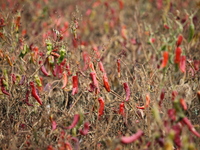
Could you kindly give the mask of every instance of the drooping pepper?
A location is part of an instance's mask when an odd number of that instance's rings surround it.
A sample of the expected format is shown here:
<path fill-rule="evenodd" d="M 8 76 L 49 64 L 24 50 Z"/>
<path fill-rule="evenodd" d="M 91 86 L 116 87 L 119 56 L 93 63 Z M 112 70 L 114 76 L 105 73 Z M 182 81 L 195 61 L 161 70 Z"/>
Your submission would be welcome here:
<path fill-rule="evenodd" d="M 31 81 L 30 83 L 29 81 L 29 84 L 31 88 L 31 92 L 32 96 L 36 99 L 39 104 L 42 105 L 42 101 L 38 94 L 37 93 L 36 88 L 34 84 L 35 83 Z"/>
<path fill-rule="evenodd" d="M 75 114 L 73 120 L 73 121 L 70 126 L 69 126 L 65 129 L 71 129 L 75 127 L 79 121 L 80 117 L 80 115 L 79 114 Z"/>
<path fill-rule="evenodd" d="M 163 53 L 163 58 L 161 66 L 161 68 L 165 68 L 167 65 L 169 57 L 169 53 L 166 51 L 164 52 Z"/>
<path fill-rule="evenodd" d="M 67 77 L 67 73 L 65 71 L 63 74 L 63 84 L 62 88 L 63 90 L 66 86 L 68 81 Z"/>
<path fill-rule="evenodd" d="M 49 74 L 46 69 L 44 65 L 42 65 L 40 69 L 45 76 L 49 76 Z M 39 61 L 39 64 L 42 64 L 42 61 Z"/>
<path fill-rule="evenodd" d="M 125 106 L 123 101 L 121 104 L 120 102 L 119 111 L 119 115 L 120 113 L 123 117 L 125 114 Z"/>
<path fill-rule="evenodd" d="M 105 70 L 102 62 L 100 60 L 98 63 L 100 71 L 103 73 L 105 73 Z"/>
<path fill-rule="evenodd" d="M 181 72 L 185 73 L 186 71 L 186 56 L 181 56 L 180 60 L 179 67 L 181 71 Z"/>
<path fill-rule="evenodd" d="M 99 104 L 98 117 L 99 119 L 104 113 L 104 107 L 105 103 L 102 97 L 100 97 L 99 99 L 98 97 Z"/>
<path fill-rule="evenodd" d="M 180 34 L 177 39 L 176 44 L 177 48 L 178 47 L 181 45 L 183 38 L 184 37 Z"/>
<path fill-rule="evenodd" d="M 10 94 L 7 90 L 6 92 L 6 89 L 3 82 L 3 78 L 1 78 L 1 90 L 3 94 L 10 96 Z"/>
<path fill-rule="evenodd" d="M 175 57 L 174 62 L 175 64 L 179 64 L 181 59 L 181 55 L 182 51 L 180 47 L 177 47 L 175 51 Z"/>
<path fill-rule="evenodd" d="M 129 101 L 130 97 L 131 94 L 130 89 L 128 85 L 128 83 L 124 82 L 126 83 L 123 83 L 124 88 L 126 93 L 126 97 L 125 101 Z"/>
<path fill-rule="evenodd" d="M 95 89 L 96 93 L 96 94 L 100 92 L 99 87 L 98 80 L 96 78 L 96 73 L 95 72 L 91 72 L 90 75 L 91 78 L 94 86 L 95 86 L 96 90 Z"/>
<path fill-rule="evenodd" d="M 74 95 L 78 93 L 78 76 L 77 75 L 72 77 L 73 84 L 72 95 Z"/>
<path fill-rule="evenodd" d="M 111 91 L 110 86 L 108 81 L 107 74 L 105 73 L 103 73 L 103 80 L 104 86 L 108 93 L 109 92 Z"/>

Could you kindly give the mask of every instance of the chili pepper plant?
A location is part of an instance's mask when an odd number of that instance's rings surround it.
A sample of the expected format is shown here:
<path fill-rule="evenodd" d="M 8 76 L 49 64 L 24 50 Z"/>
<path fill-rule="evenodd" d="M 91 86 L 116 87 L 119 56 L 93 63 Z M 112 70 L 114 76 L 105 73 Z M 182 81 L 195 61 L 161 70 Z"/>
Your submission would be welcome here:
<path fill-rule="evenodd" d="M 24 1 L 20 0 L 0 1 L 0 149 L 25 149 L 70 150 L 95 149 L 102 150 L 107 149 L 112 150 L 135 149 L 147 150 L 156 149 L 175 150 L 186 149 L 196 150 L 200 148 L 200 21 L 200 2 L 196 0 L 173 1 L 153 0 L 140 1 L 134 0 L 69 0 L 65 1 L 53 0 Z"/>

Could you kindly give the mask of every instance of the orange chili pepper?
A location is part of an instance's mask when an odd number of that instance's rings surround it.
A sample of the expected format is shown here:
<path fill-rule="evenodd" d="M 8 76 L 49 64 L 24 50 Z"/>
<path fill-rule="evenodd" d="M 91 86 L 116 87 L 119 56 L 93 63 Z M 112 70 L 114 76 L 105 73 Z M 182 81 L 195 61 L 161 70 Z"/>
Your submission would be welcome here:
<path fill-rule="evenodd" d="M 177 47 L 175 51 L 175 57 L 174 62 L 175 64 L 179 64 L 181 59 L 181 55 L 182 51 L 180 47 Z"/>
<path fill-rule="evenodd" d="M 63 90 L 66 86 L 68 81 L 67 77 L 67 73 L 65 71 L 63 74 L 63 84 L 62 88 Z"/>
<path fill-rule="evenodd" d="M 187 110 L 187 105 L 184 99 L 182 97 L 180 100 L 180 103 L 183 109 L 186 110 Z"/>
<path fill-rule="evenodd" d="M 162 68 L 166 67 L 168 62 L 169 56 L 169 54 L 166 50 L 163 54 L 163 58 L 162 62 L 161 67 Z"/>

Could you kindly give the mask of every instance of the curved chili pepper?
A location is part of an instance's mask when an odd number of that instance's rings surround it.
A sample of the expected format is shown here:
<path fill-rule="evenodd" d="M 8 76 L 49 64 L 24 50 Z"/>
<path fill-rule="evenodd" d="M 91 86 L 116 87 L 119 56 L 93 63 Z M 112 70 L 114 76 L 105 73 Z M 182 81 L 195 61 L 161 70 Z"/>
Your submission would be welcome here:
<path fill-rule="evenodd" d="M 166 67 L 168 62 L 169 56 L 169 54 L 166 50 L 163 54 L 163 58 L 162 62 L 161 67 L 162 68 Z"/>
<path fill-rule="evenodd" d="M 123 117 L 125 114 L 125 106 L 123 101 L 121 104 L 120 102 L 119 111 L 119 115 L 120 113 Z"/>
<path fill-rule="evenodd" d="M 32 82 L 29 82 L 30 87 L 31 85 L 31 89 L 32 93 L 31 91 L 32 96 L 36 99 L 39 104 L 42 105 L 42 101 L 36 91 L 36 86 L 35 88 L 34 82 L 30 81 Z"/>
<path fill-rule="evenodd" d="M 110 86 L 108 81 L 107 74 L 105 73 L 103 73 L 103 80 L 104 86 L 107 91 L 108 92 L 112 91 L 110 90 Z"/>
<path fill-rule="evenodd" d="M 55 52 L 51 52 L 51 55 L 57 58 L 61 57 L 60 56 L 59 54 Z"/>
<path fill-rule="evenodd" d="M 83 135 L 84 135 L 88 134 L 90 124 L 88 123 L 90 122 L 85 122 L 84 124 L 84 128 L 81 130 L 79 130 L 80 134 Z"/>
<path fill-rule="evenodd" d="M 49 76 L 49 74 L 43 64 L 40 69 L 45 76 Z M 39 61 L 39 64 L 42 64 L 42 61 Z"/>
<path fill-rule="evenodd" d="M 177 48 L 178 47 L 181 45 L 183 38 L 184 37 L 180 34 L 177 39 L 176 44 Z"/>
<path fill-rule="evenodd" d="M 12 83 L 15 84 L 16 80 L 16 75 L 15 74 L 11 74 L 12 79 Z"/>
<path fill-rule="evenodd" d="M 74 128 L 77 124 L 80 118 L 80 115 L 79 114 L 75 114 L 74 117 L 72 124 L 65 129 L 70 129 Z"/>
<path fill-rule="evenodd" d="M 105 103 L 102 97 L 101 96 L 98 100 L 99 102 L 99 106 L 100 104 L 98 112 L 98 117 L 101 117 L 104 113 L 104 107 Z"/>
<path fill-rule="evenodd" d="M 63 90 L 66 86 L 68 81 L 67 78 L 67 73 L 65 71 L 63 74 L 63 84 L 62 88 Z"/>
<path fill-rule="evenodd" d="M 124 88 L 126 93 L 126 97 L 125 101 L 129 101 L 131 93 L 130 94 L 130 89 L 128 85 L 128 83 L 124 82 L 126 83 L 123 83 Z"/>
<path fill-rule="evenodd" d="M 78 76 L 77 75 L 72 77 L 73 83 L 72 95 L 74 95 L 78 93 Z"/>
<path fill-rule="evenodd" d="M 200 137 L 200 134 L 196 131 L 194 127 L 190 121 L 187 117 L 184 117 L 182 120 L 182 121 L 186 126 L 187 124 L 187 126 L 192 133 L 198 137 Z"/>
<path fill-rule="evenodd" d="M 120 142 L 124 144 L 128 144 L 133 142 L 139 139 L 144 133 L 142 130 L 139 130 L 139 131 L 131 136 L 127 137 L 122 137 L 120 138 Z"/>
<path fill-rule="evenodd" d="M 1 90 L 3 94 L 10 96 L 10 93 L 6 91 L 5 87 L 2 85 L 1 86 Z"/>

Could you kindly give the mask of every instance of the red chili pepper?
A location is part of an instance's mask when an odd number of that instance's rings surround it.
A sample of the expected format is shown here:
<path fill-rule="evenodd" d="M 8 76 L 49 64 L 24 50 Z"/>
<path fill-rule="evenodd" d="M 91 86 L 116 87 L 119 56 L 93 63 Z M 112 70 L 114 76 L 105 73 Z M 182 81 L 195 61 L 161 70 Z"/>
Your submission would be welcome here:
<path fill-rule="evenodd" d="M 169 57 L 169 53 L 166 51 L 164 52 L 163 53 L 163 58 L 162 62 L 161 67 L 162 68 L 166 67 L 168 62 Z"/>
<path fill-rule="evenodd" d="M 107 74 L 105 73 L 103 73 L 103 78 L 104 86 L 107 91 L 108 92 L 112 91 L 110 90 L 110 86 L 108 81 Z"/>
<path fill-rule="evenodd" d="M 67 77 L 67 73 L 65 71 L 63 74 L 63 84 L 62 88 L 63 90 L 66 86 L 68 81 Z"/>
<path fill-rule="evenodd" d="M 128 83 L 124 82 L 126 83 L 123 83 L 124 88 L 126 93 L 126 97 L 125 101 L 129 101 L 131 93 L 130 94 L 130 89 L 128 85 Z"/>
<path fill-rule="evenodd" d="M 187 126 L 192 133 L 198 137 L 200 137 L 200 134 L 196 131 L 194 127 L 190 121 L 187 117 L 184 117 L 182 120 L 182 121 L 186 126 L 187 124 Z"/>
<path fill-rule="evenodd" d="M 40 69 L 45 76 L 49 76 L 49 74 L 43 64 Z M 42 61 L 39 61 L 39 64 L 42 64 Z"/>
<path fill-rule="evenodd" d="M 78 76 L 77 75 L 72 77 L 73 83 L 72 95 L 74 95 L 78 93 Z"/>
<path fill-rule="evenodd" d="M 90 75 L 91 78 L 93 82 L 93 84 L 96 88 L 96 94 L 100 92 L 99 87 L 98 81 L 97 81 L 96 77 L 96 73 L 95 72 L 91 72 Z"/>
<path fill-rule="evenodd" d="M 179 47 L 181 45 L 183 38 L 184 37 L 180 34 L 177 39 L 176 46 Z"/>
<path fill-rule="evenodd" d="M 71 129 L 75 127 L 79 121 L 80 117 L 80 115 L 79 114 L 75 114 L 74 117 L 72 124 L 68 127 L 65 129 Z"/>
<path fill-rule="evenodd" d="M 186 71 L 186 56 L 181 56 L 180 61 L 179 67 L 181 71 L 181 72 L 185 73 Z"/>
<path fill-rule="evenodd" d="M 34 84 L 35 83 L 31 81 L 29 84 L 31 87 L 32 92 L 32 96 L 36 99 L 39 104 L 42 105 L 42 101 L 37 93 L 36 88 Z"/>
<path fill-rule="evenodd" d="M 187 105 L 184 99 L 182 97 L 180 100 L 180 103 L 183 109 L 186 110 L 187 110 Z"/>
<path fill-rule="evenodd" d="M 55 66 L 55 72 L 58 78 L 61 78 L 63 73 L 63 70 L 60 64 L 58 65 L 57 63 Z"/>
<path fill-rule="evenodd" d="M 138 132 L 129 137 L 121 137 L 120 139 L 121 143 L 126 144 L 128 144 L 134 142 L 140 138 L 144 133 L 142 130 L 139 130 Z"/>
<path fill-rule="evenodd" d="M 175 57 L 174 62 L 175 64 L 179 64 L 181 59 L 181 55 L 182 51 L 180 47 L 177 47 L 175 51 Z"/>
<path fill-rule="evenodd" d="M 169 26 L 165 24 L 163 25 L 165 29 L 169 29 Z"/>
<path fill-rule="evenodd" d="M 160 95 L 159 107 L 161 107 L 161 105 L 164 99 L 165 94 L 165 90 L 163 88 Z"/>
<path fill-rule="evenodd" d="M 81 130 L 79 130 L 80 134 L 83 135 L 84 135 L 88 134 L 90 124 L 88 123 L 90 122 L 85 122 L 84 124 L 84 128 Z"/>
<path fill-rule="evenodd" d="M 119 115 L 120 113 L 123 117 L 125 114 L 125 106 L 123 101 L 121 104 L 120 102 L 119 111 Z"/>
<path fill-rule="evenodd" d="M 101 72 L 104 73 L 105 73 L 105 70 L 102 62 L 100 61 L 98 64 Z"/>
<path fill-rule="evenodd" d="M 122 0 L 118 0 L 118 3 L 121 11 L 124 7 L 124 2 Z"/>
<path fill-rule="evenodd" d="M 98 117 L 101 117 L 104 113 L 104 107 L 105 103 L 102 97 L 101 96 L 98 100 L 99 102 L 99 106 L 100 104 L 98 112 Z"/>
<path fill-rule="evenodd" d="M 117 59 L 117 65 L 118 77 L 120 77 L 120 68 L 121 70 L 120 65 L 120 59 Z"/>
<path fill-rule="evenodd" d="M 16 80 L 16 75 L 15 74 L 11 74 L 12 79 L 12 83 L 15 84 Z"/>

